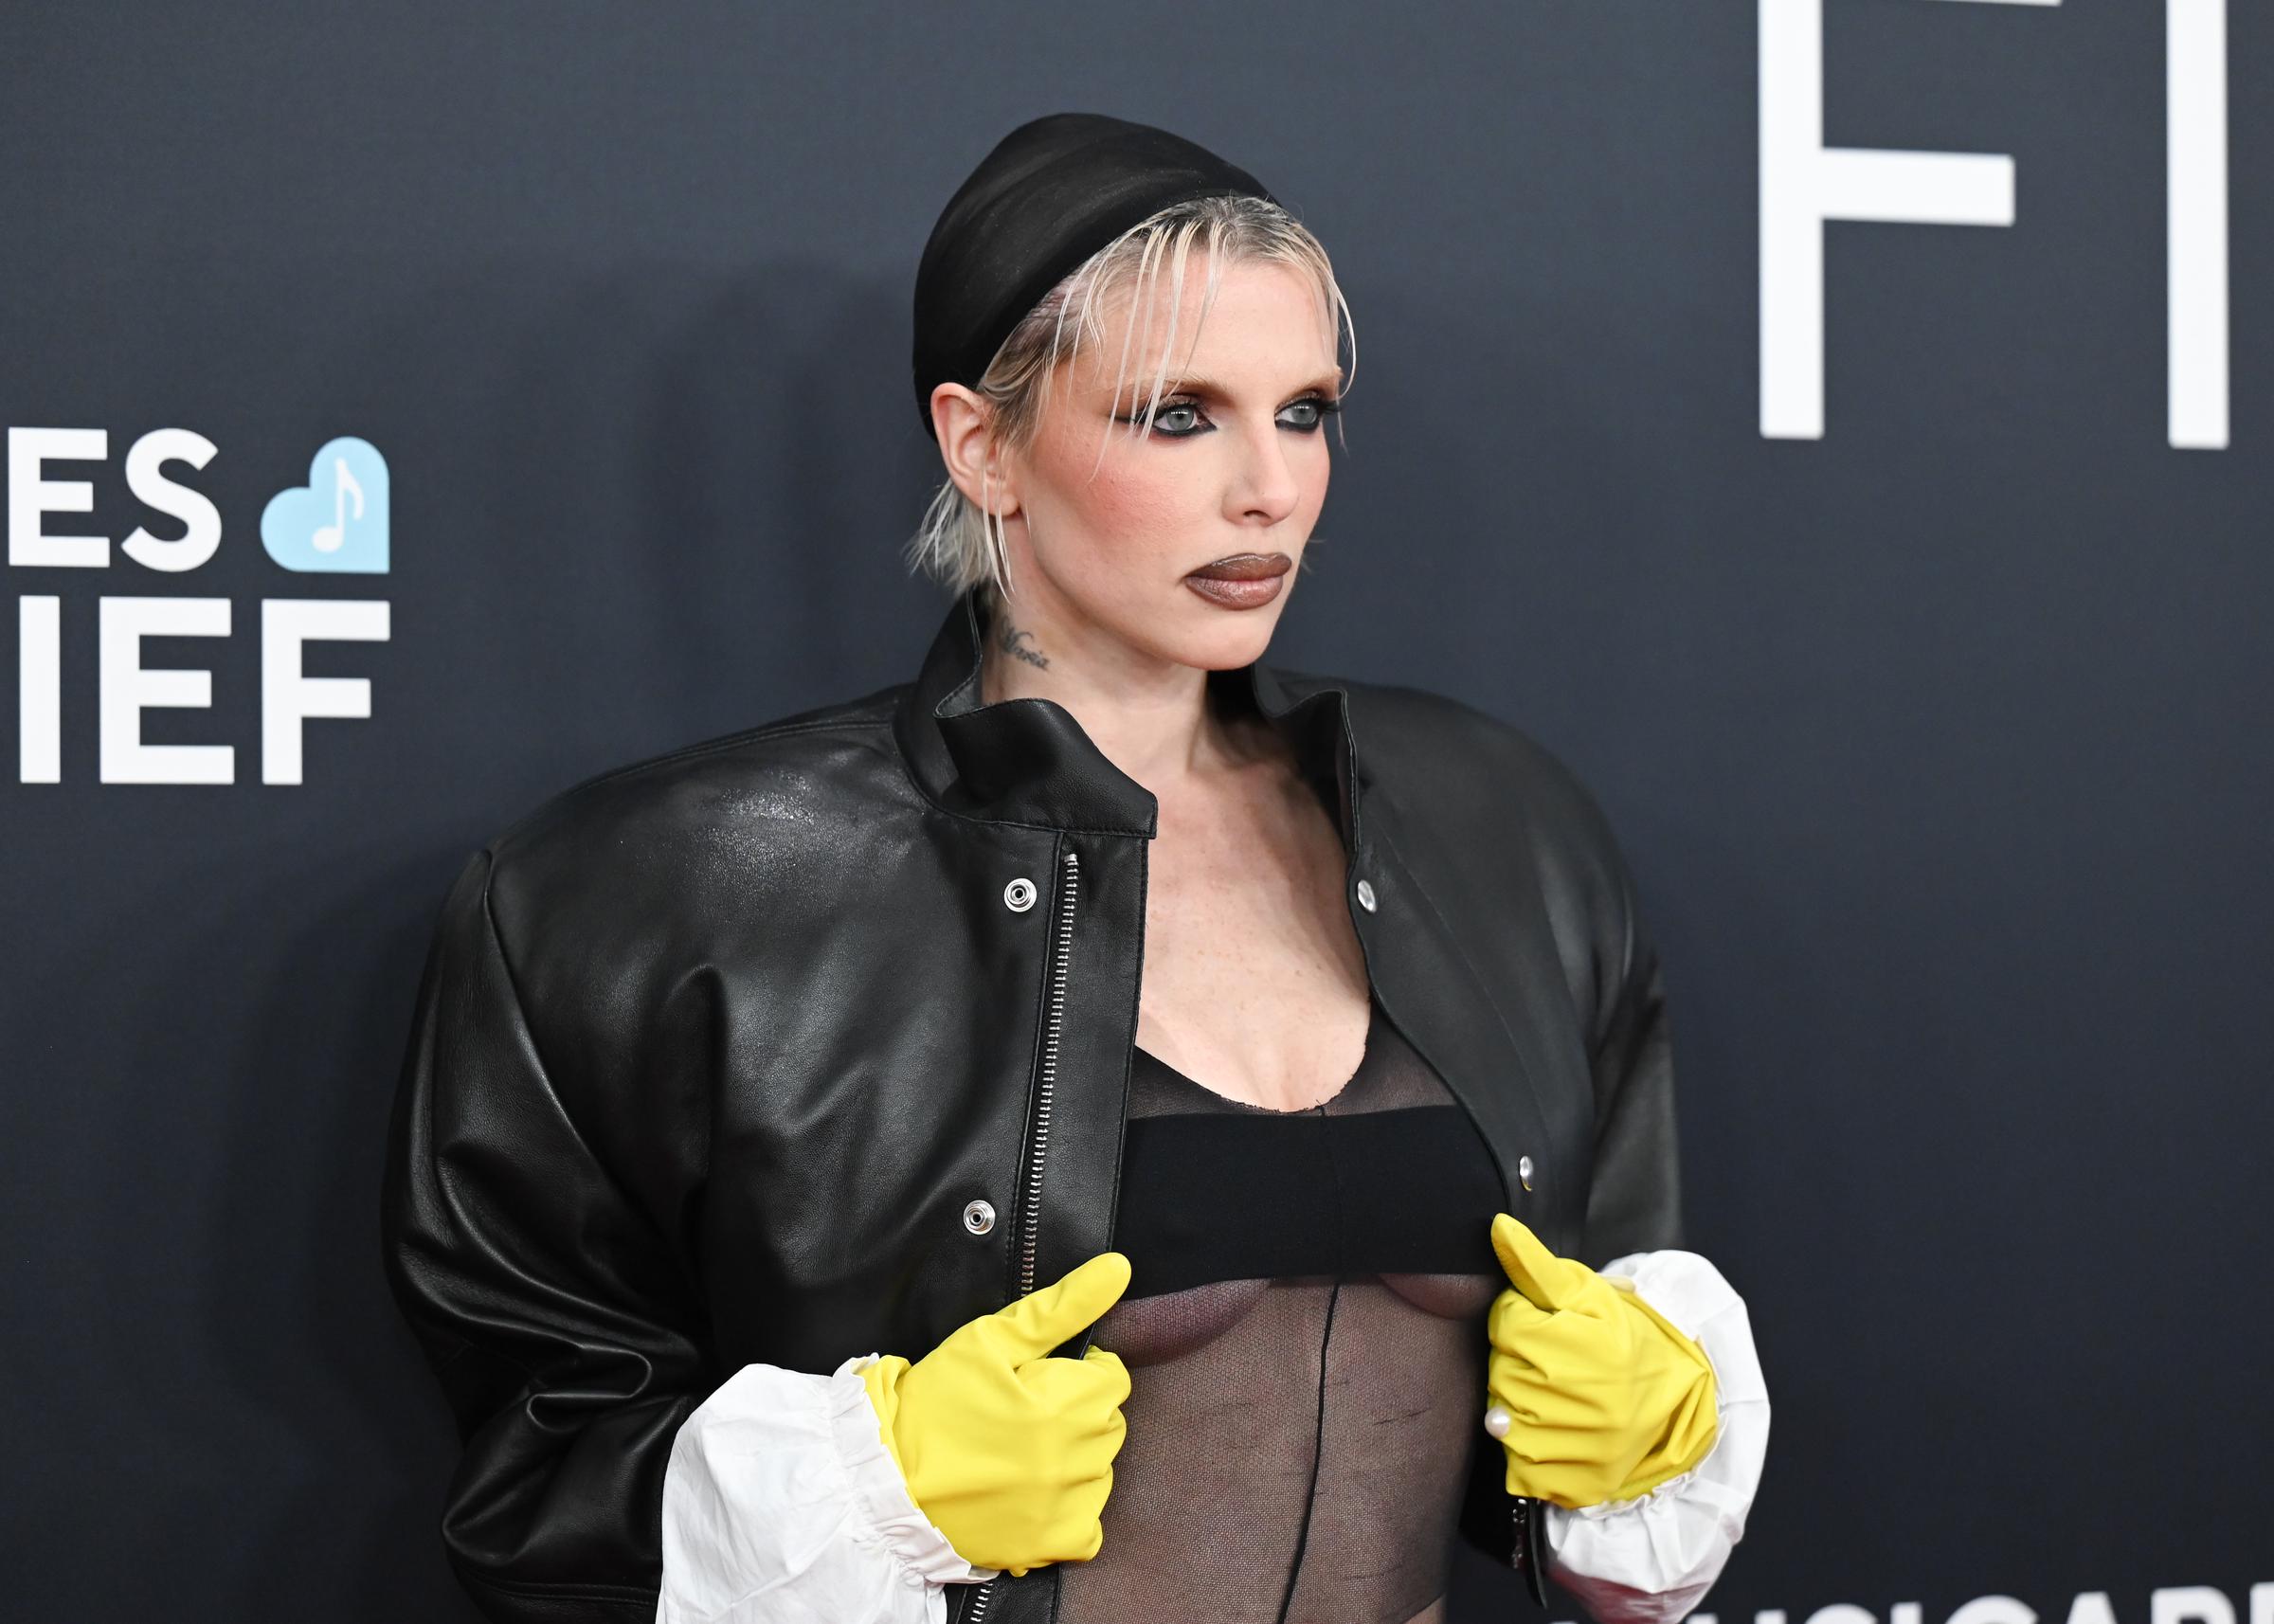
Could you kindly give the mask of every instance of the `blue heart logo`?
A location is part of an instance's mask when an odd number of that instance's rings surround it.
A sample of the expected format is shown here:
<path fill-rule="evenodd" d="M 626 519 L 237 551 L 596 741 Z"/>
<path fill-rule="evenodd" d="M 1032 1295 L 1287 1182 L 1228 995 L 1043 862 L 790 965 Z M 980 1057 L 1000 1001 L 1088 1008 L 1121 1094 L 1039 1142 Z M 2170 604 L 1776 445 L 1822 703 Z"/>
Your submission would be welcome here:
<path fill-rule="evenodd" d="M 387 573 L 389 568 L 389 478 L 386 460 L 375 447 L 358 437 L 341 437 L 325 443 L 311 460 L 309 485 L 280 491 L 264 507 L 261 529 L 264 550 L 281 568 L 299 572 Z"/>

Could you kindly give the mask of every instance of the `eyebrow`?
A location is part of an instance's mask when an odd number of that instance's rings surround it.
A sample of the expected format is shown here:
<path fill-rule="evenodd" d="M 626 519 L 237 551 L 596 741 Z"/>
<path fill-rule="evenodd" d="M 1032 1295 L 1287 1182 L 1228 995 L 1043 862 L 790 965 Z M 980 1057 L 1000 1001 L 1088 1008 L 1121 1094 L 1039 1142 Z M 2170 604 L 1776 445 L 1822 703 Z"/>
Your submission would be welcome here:
<path fill-rule="evenodd" d="M 1164 398 L 1179 393 L 1189 393 L 1218 401 L 1231 399 L 1231 392 L 1214 381 L 1196 376 L 1164 380 L 1162 391 Z M 1338 373 L 1326 373 L 1308 384 L 1299 387 L 1287 398 L 1291 399 L 1304 394 L 1318 393 L 1333 398 L 1339 394 L 1340 378 Z"/>

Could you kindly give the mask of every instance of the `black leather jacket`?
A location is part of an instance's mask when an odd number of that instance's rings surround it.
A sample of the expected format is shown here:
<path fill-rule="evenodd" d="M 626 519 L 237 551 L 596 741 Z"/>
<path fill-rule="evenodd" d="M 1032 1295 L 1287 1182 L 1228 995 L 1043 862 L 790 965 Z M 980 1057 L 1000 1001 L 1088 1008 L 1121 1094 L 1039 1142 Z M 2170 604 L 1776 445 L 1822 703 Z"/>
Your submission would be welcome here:
<path fill-rule="evenodd" d="M 1154 796 L 1110 763 L 1063 707 L 1037 698 L 980 705 L 981 612 L 968 593 L 952 605 L 914 681 L 599 775 L 548 801 L 469 859 L 446 896 L 423 977 L 385 1164 L 384 1254 L 392 1288 L 440 1377 L 464 1441 L 441 1525 L 452 1564 L 489 1615 L 510 1620 L 653 1619 L 658 1598 L 661 1485 L 678 1424 L 747 1362 L 824 1372 L 857 1352 L 927 1353 L 953 1329 L 1112 1247 L 1125 1096 L 1135 1035 Z M 1675 1124 L 1661 980 L 1626 867 L 1591 796 L 1547 750 L 1510 726 L 1429 692 L 1295 674 L 1260 663 L 1209 677 L 1216 700 L 1258 708 L 1296 750 L 1349 851 L 1345 892 L 1376 997 L 1474 1119 L 1503 1177 L 1506 1205 L 1556 1251 L 1589 1262 L 1681 1244 Z M 1478 1426 L 1463 1537 L 1538 1575 L 1537 1518 L 1504 1491 L 1500 1445 Z M 1031 1624 L 1050 1618 L 1058 1568 L 949 1589 L 952 1617 Z"/>

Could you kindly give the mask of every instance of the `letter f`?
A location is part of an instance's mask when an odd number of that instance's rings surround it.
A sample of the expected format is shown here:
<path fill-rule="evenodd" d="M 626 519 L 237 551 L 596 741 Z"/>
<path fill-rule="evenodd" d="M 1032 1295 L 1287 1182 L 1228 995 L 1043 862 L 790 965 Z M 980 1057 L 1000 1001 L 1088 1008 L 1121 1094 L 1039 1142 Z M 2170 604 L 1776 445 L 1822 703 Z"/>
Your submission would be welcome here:
<path fill-rule="evenodd" d="M 1827 149 L 1823 143 L 1823 0 L 1759 0 L 1760 337 L 1760 432 L 1765 439 L 1822 439 L 1825 414 L 1824 222 L 1831 220 L 2008 226 L 2014 222 L 2014 165 L 2011 155 L 1865 149 Z M 2005 0 L 2024 4 L 2058 4 L 2058 0 Z"/>

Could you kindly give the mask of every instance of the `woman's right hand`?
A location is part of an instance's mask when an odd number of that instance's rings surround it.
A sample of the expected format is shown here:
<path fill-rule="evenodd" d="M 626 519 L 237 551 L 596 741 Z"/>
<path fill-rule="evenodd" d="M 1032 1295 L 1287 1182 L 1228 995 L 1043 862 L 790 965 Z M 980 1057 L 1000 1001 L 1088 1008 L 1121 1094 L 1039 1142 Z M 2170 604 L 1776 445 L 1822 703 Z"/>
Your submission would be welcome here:
<path fill-rule="evenodd" d="M 1127 1369 L 1115 1353 L 1093 1346 L 1080 1360 L 1047 1357 L 1109 1309 L 1128 1287 L 1131 1266 L 1124 1254 L 1108 1251 L 1071 1271 L 1056 1283 L 963 1326 L 914 1364 L 897 1355 L 883 1356 L 862 1372 L 882 1433 L 917 1505 L 967 1562 L 1020 1574 L 1053 1561 L 1090 1560 L 1103 1546 L 1101 1513 L 1111 1485 L 1111 1464 L 1126 1433 L 1120 1408 L 1131 1390 Z"/>

